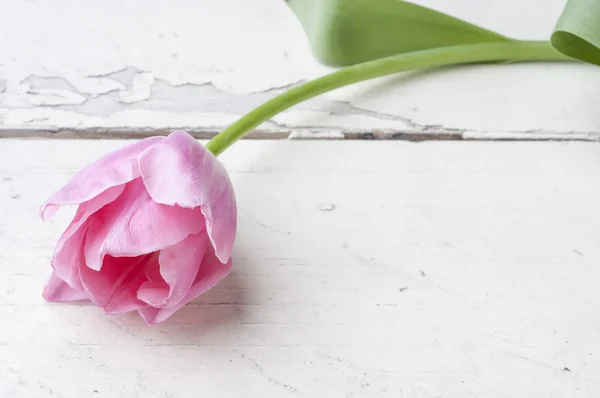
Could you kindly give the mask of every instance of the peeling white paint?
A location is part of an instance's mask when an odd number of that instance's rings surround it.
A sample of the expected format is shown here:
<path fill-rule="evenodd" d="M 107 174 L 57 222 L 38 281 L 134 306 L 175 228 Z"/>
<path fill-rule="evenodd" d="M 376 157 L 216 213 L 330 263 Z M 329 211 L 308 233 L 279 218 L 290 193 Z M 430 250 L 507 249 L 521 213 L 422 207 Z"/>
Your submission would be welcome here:
<path fill-rule="evenodd" d="M 322 131 L 316 132 L 309 130 L 305 130 L 299 129 L 292 132 L 288 137 L 288 139 L 329 139 L 327 140 L 336 139 L 344 139 L 345 137 L 344 133 L 339 131 Z"/>
<path fill-rule="evenodd" d="M 53 128 L 57 127 L 64 128 L 70 128 L 77 127 L 80 122 L 80 115 L 75 113 L 58 109 L 44 108 L 28 109 L 5 110 L 4 115 L 3 126 L 4 130 L 11 130 L 18 127 L 43 128 Z"/>
<path fill-rule="evenodd" d="M 152 86 L 155 80 L 151 74 L 147 73 L 140 73 L 135 76 L 132 83 L 132 86 L 128 89 L 124 91 L 120 92 L 117 98 L 119 102 L 126 103 L 133 103 L 145 100 L 149 98 L 151 94 Z"/>
<path fill-rule="evenodd" d="M 123 91 L 127 88 L 122 84 L 114 80 L 108 78 L 84 76 L 76 73 L 65 73 L 65 79 L 79 92 L 83 94 L 87 94 L 92 97 L 96 97 L 100 95 L 116 91 Z"/>
<path fill-rule="evenodd" d="M 381 129 L 385 129 L 406 130 L 412 128 L 411 124 L 402 119 L 379 117 L 376 114 L 372 115 L 351 114 L 341 115 L 328 112 L 308 111 L 291 111 L 280 114 L 273 118 L 274 122 L 301 129 L 314 127 L 335 128 L 341 126 L 352 126 L 352 129 L 358 130 Z"/>
<path fill-rule="evenodd" d="M 331 71 L 314 60 L 301 27 L 283 1 L 261 0 L 250 2 L 243 0 L 182 0 L 165 6 L 158 0 L 144 2 L 109 0 L 91 0 L 79 3 L 66 0 L 0 0 L 2 36 L 0 43 L 0 107 L 3 117 L 0 126 L 39 128 L 165 128 L 185 126 L 216 129 L 223 128 L 253 108 L 288 88 Z M 600 118 L 596 115 L 600 102 L 600 69 L 585 65 L 524 64 L 514 65 L 462 67 L 433 72 L 410 73 L 358 84 L 326 94 L 277 116 L 260 130 L 321 134 L 325 131 L 370 131 L 381 130 L 401 132 L 469 131 L 482 132 L 499 131 L 563 134 L 600 132 Z M 548 39 L 565 0 L 547 0 L 541 8 L 538 0 L 520 0 L 516 15 L 517 0 L 482 3 L 476 0 L 419 0 L 424 4 L 514 37 L 529 39 Z"/>
<path fill-rule="evenodd" d="M 28 89 L 28 101 L 33 105 L 43 106 L 48 105 L 52 106 L 55 105 L 70 105 L 81 104 L 85 102 L 86 98 L 79 94 L 65 90 L 55 89 Z"/>

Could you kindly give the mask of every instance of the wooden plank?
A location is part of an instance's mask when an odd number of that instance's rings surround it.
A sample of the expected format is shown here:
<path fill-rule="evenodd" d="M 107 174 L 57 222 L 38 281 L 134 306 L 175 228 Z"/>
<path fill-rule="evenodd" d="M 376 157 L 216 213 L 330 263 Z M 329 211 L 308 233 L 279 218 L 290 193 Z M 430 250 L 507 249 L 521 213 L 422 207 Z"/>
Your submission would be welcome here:
<path fill-rule="evenodd" d="M 94 306 L 55 305 L 42 302 L 41 292 L 50 271 L 48 262 L 54 244 L 73 211 L 61 211 L 56 220 L 44 226 L 37 218 L 37 206 L 77 170 L 125 141 L 1 140 L 0 145 L 0 311 L 0 397 L 214 397 L 478 397 L 593 397 L 600 388 L 600 244 L 598 204 L 600 200 L 600 145 L 587 143 L 377 142 L 243 141 L 222 156 L 237 191 L 240 217 L 233 272 L 214 289 L 181 310 L 165 324 L 149 327 L 136 315 L 106 316 Z"/>
<path fill-rule="evenodd" d="M 84 2 L 57 1 L 0 0 L 0 137 L 55 136 L 72 138 L 86 136 L 132 138 L 178 128 L 194 131 L 201 138 L 210 137 L 247 112 L 291 86 L 318 77 L 332 70 L 314 61 L 302 28 L 284 1 L 260 0 L 180 0 L 166 7 L 162 1 L 89 0 Z M 526 65 L 481 65 L 395 76 L 341 89 L 300 105 L 261 126 L 254 136 L 290 136 L 295 138 L 344 137 L 361 138 L 434 137 L 477 139 L 556 139 L 597 140 L 600 129 L 598 84 L 600 71 L 591 65 L 530 64 Z M 419 0 L 418 2 L 516 38 L 547 40 L 567 0 L 545 0 L 541 8 L 539 0 L 510 0 L 494 2 L 473 0 Z"/>

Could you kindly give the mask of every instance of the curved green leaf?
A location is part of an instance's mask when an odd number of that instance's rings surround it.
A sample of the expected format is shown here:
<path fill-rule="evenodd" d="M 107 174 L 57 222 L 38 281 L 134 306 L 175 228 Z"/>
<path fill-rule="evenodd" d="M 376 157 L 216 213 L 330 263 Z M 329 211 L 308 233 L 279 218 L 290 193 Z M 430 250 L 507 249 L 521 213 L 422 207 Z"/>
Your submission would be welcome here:
<path fill-rule="evenodd" d="M 551 38 L 552 45 L 559 51 L 568 56 L 584 61 L 595 64 L 600 65 L 600 0 L 569 0 L 557 24 L 554 32 Z"/>
<path fill-rule="evenodd" d="M 346 66 L 393 55 L 434 48 L 464 44 L 472 44 L 488 42 L 506 42 L 512 40 L 504 36 L 434 10 L 400 0 L 287 0 L 287 3 L 294 12 L 304 28 L 315 57 L 322 63 L 333 66 Z"/>

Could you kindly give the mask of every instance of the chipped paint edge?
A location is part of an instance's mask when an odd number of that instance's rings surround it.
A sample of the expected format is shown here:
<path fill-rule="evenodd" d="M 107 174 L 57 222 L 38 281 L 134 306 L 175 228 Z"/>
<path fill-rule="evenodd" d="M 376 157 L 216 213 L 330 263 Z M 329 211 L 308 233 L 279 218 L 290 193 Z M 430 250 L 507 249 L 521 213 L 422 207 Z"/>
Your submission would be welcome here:
<path fill-rule="evenodd" d="M 418 141 L 580 141 L 596 142 L 600 140 L 600 132 L 576 132 L 542 131 L 538 130 L 513 132 L 509 131 L 474 131 L 450 129 L 440 129 L 386 130 L 377 129 L 371 130 L 364 130 L 305 128 L 285 128 L 281 129 L 256 129 L 246 135 L 244 139 L 267 140 L 385 140 Z M 219 133 L 220 129 L 183 126 L 176 126 L 168 128 L 100 128 L 96 127 L 84 128 L 32 127 L 6 126 L 0 126 L 0 138 L 20 138 L 24 139 L 37 138 L 68 139 L 139 139 L 151 136 L 166 135 L 173 130 L 185 130 L 198 139 L 210 139 Z"/>

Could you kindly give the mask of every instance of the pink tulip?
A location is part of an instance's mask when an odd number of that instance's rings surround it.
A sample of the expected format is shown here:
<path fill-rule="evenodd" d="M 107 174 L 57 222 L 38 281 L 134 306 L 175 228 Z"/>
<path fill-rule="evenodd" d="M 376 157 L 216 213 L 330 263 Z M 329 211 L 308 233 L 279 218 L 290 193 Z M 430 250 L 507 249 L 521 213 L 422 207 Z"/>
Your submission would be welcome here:
<path fill-rule="evenodd" d="M 231 269 L 231 253 L 235 238 L 237 217 L 235 195 L 226 170 L 216 157 L 186 132 L 176 131 L 165 137 L 151 137 L 129 145 L 100 159 L 78 173 L 41 207 L 43 221 L 53 216 L 61 205 L 78 205 L 76 215 L 57 243 L 51 262 L 53 272 L 43 294 L 46 300 L 57 302 L 89 300 L 111 315 L 137 310 L 147 323 L 162 323 L 188 302 L 215 286 Z"/>

